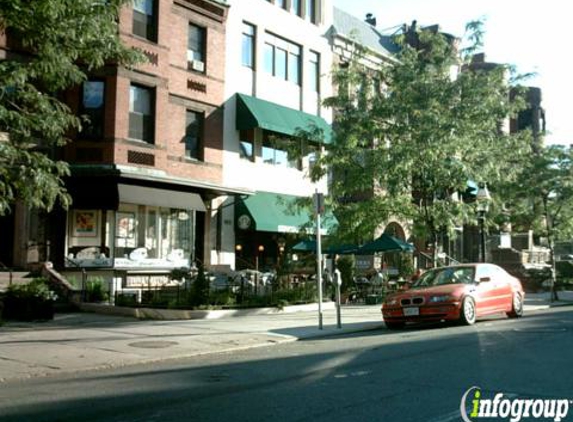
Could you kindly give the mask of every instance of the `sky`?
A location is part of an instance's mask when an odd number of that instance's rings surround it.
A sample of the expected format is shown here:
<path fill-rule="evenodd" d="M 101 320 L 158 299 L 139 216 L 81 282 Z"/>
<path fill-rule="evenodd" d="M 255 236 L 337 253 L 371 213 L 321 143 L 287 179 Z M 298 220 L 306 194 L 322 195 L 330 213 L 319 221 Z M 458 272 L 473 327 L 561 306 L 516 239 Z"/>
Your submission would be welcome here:
<path fill-rule="evenodd" d="M 568 67 L 572 64 L 569 46 L 567 42 L 570 38 L 571 13 L 569 3 L 563 0 L 546 0 L 542 1 L 522 0 L 332 0 L 335 6 L 363 20 L 367 13 L 372 13 L 377 18 L 377 28 L 385 34 L 391 34 L 405 23 L 411 24 L 414 19 L 421 26 L 439 24 L 443 31 L 459 37 L 464 34 L 466 23 L 479 19 L 484 20 L 485 33 L 483 50 L 487 61 L 515 65 L 519 73 L 535 73 L 535 76 L 526 81 L 525 85 L 539 87 L 542 91 L 542 107 L 546 110 L 547 133 L 545 139 L 546 143 L 573 144 L 573 114 L 570 109 L 570 99 L 573 99 L 573 86 L 570 82 Z"/>

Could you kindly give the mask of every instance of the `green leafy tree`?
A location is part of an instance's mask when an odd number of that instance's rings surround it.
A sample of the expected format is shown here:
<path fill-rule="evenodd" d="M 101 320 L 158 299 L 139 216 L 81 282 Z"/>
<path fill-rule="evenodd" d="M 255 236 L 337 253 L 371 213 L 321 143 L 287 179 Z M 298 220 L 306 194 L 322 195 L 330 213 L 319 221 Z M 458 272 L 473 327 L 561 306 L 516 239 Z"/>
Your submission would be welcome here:
<path fill-rule="evenodd" d="M 66 135 L 73 129 L 81 129 L 82 119 L 74 115 L 62 99 L 64 91 L 83 82 L 89 72 L 102 67 L 107 63 L 130 65 L 142 60 L 141 54 L 122 45 L 119 37 L 118 20 L 119 10 L 129 0 L 0 0 L 0 32 L 6 36 L 10 49 L 6 59 L 0 61 L 0 172 L 0 215 L 8 213 L 12 204 L 17 200 L 21 200 L 29 206 L 49 210 L 59 201 L 66 208 L 70 201 L 61 178 L 69 174 L 68 166 L 64 162 L 54 160 L 50 152 L 67 142 Z"/>
<path fill-rule="evenodd" d="M 555 255 L 554 251 L 555 241 L 571 239 L 573 232 L 573 150 L 569 147 L 561 145 L 549 145 L 536 148 L 519 179 L 520 183 L 507 185 L 505 194 L 510 205 L 512 226 L 520 230 L 527 230 L 532 229 L 537 233 L 542 233 L 547 238 L 550 252 L 550 262 L 552 269 L 552 299 L 558 299 L 554 290 L 555 278 Z M 527 179 L 527 183 L 522 182 Z"/>
<path fill-rule="evenodd" d="M 463 39 L 467 47 L 460 48 L 451 38 L 429 30 L 418 30 L 415 44 L 404 35 L 397 39 L 401 49 L 391 64 L 382 65 L 376 69 L 364 69 L 359 56 L 347 65 L 336 70 L 333 77 L 338 90 L 336 95 L 326 100 L 326 104 L 334 109 L 334 143 L 312 170 L 311 177 L 316 180 L 333 170 L 332 197 L 339 223 L 340 237 L 355 243 L 371 238 L 375 230 L 392 216 L 414 222 L 414 233 L 436 245 L 439 234 L 445 232 L 452 234 L 455 227 L 475 220 L 475 211 L 472 205 L 461 199 L 459 194 L 466 192 L 468 180 L 492 183 L 514 179 L 530 144 L 525 135 L 511 136 L 502 129 L 503 124 L 524 105 L 519 94 L 514 101 L 509 101 L 511 87 L 521 78 L 504 65 L 483 69 L 473 65 L 471 59 L 481 42 L 481 23 L 469 23 L 467 34 Z M 454 77 L 453 69 L 460 70 Z"/>

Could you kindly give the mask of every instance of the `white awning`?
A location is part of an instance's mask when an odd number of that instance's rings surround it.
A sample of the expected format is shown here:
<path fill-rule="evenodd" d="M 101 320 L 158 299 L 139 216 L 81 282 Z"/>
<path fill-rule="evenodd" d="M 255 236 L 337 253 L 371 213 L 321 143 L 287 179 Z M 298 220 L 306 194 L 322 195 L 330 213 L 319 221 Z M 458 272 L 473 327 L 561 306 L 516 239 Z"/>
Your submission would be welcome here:
<path fill-rule="evenodd" d="M 163 207 L 169 208 L 188 209 L 204 212 L 206 212 L 206 207 L 200 195 L 195 193 L 177 191 L 153 188 L 131 185 L 118 184 L 119 197 L 119 201 L 125 203 Z"/>

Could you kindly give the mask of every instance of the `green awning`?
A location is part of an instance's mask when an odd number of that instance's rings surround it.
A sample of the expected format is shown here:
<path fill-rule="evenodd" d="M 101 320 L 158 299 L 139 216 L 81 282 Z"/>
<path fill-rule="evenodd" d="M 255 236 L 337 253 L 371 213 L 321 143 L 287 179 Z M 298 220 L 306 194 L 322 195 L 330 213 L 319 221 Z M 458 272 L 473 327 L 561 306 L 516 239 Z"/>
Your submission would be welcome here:
<path fill-rule="evenodd" d="M 297 197 L 289 195 L 262 192 L 256 194 L 243 199 L 239 199 L 236 204 L 236 216 L 237 228 L 240 230 L 252 230 L 268 232 L 285 233 L 296 233 L 306 227 L 311 234 L 315 231 L 314 217 L 305 210 L 299 210 L 292 206 Z M 324 223 L 320 225 L 322 234 L 328 233 L 338 223 L 332 214 L 323 217 Z"/>
<path fill-rule="evenodd" d="M 239 130 L 246 130 L 258 127 L 267 130 L 288 135 L 296 135 L 297 131 L 302 130 L 310 130 L 314 127 L 320 128 L 324 136 L 323 143 L 328 144 L 332 142 L 332 130 L 330 126 L 323 118 L 297 110 L 283 106 L 267 101 L 242 94 L 236 94 L 236 128 Z"/>

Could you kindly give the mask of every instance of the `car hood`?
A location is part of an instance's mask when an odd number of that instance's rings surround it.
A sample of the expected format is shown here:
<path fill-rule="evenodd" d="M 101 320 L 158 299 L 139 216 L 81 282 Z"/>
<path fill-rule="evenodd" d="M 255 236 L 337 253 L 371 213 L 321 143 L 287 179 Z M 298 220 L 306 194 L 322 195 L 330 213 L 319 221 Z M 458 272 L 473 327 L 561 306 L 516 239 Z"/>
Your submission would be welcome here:
<path fill-rule="evenodd" d="M 407 298 L 423 296 L 440 295 L 452 295 L 456 296 L 460 294 L 465 291 L 468 286 L 464 284 L 447 284 L 449 285 L 431 286 L 432 287 L 413 288 L 402 292 L 398 292 L 391 295 L 388 297 L 397 298 Z"/>

